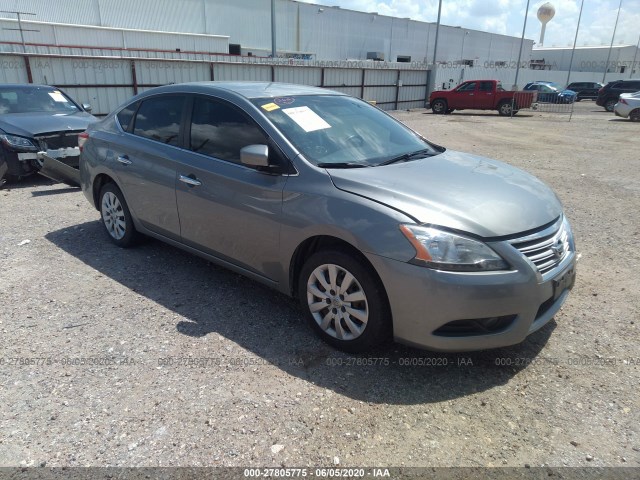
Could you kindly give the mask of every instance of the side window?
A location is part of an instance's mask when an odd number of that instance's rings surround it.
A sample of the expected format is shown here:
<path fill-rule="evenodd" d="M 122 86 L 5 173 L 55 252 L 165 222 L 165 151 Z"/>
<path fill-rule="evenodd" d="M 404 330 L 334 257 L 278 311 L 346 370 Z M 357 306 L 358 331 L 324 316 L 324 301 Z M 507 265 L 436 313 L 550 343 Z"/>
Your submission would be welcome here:
<path fill-rule="evenodd" d="M 476 82 L 470 82 L 468 83 L 463 85 L 457 90 L 460 92 L 467 92 L 474 91 L 476 87 Z"/>
<path fill-rule="evenodd" d="M 220 159 L 237 163 L 240 163 L 240 150 L 247 145 L 258 144 L 268 145 L 268 139 L 256 123 L 238 109 L 225 103 L 212 100 L 205 100 L 201 98 L 196 98 L 192 115 L 190 141 L 189 147 L 192 151 Z"/>
<path fill-rule="evenodd" d="M 628 88 L 638 90 L 640 90 L 640 82 L 634 81 L 630 82 L 629 81 L 629 85 L 626 87 Z"/>
<path fill-rule="evenodd" d="M 123 109 L 116 115 L 118 123 L 119 123 L 121 128 L 125 131 L 129 131 L 129 128 L 132 122 L 133 116 L 140 102 L 135 102 L 128 106 Z"/>
<path fill-rule="evenodd" d="M 483 92 L 492 92 L 493 90 L 493 82 L 480 82 L 480 85 L 479 90 Z"/>
<path fill-rule="evenodd" d="M 133 134 L 167 144 L 177 146 L 179 138 L 180 124 L 184 107 L 184 96 L 174 95 L 168 95 L 151 98 L 143 101 L 136 115 Z"/>

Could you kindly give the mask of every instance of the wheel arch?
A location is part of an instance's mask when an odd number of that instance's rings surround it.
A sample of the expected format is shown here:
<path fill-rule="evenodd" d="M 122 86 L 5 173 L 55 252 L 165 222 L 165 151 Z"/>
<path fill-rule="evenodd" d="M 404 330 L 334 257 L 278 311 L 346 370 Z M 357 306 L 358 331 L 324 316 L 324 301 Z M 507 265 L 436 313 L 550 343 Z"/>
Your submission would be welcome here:
<path fill-rule="evenodd" d="M 100 173 L 94 178 L 92 186 L 92 195 L 94 206 L 97 210 L 100 210 L 99 198 L 98 198 L 101 190 L 104 186 L 109 183 L 113 183 L 117 186 L 116 181 L 109 175 L 104 173 Z"/>
<path fill-rule="evenodd" d="M 442 97 L 436 97 L 438 98 L 434 98 L 430 103 L 431 108 L 435 102 L 440 101 L 444 102 L 446 108 L 447 106 L 448 108 L 448 101 L 446 98 Z"/>
<path fill-rule="evenodd" d="M 298 279 L 305 261 L 312 255 L 318 251 L 334 249 L 340 250 L 345 252 L 362 262 L 362 263 L 374 276 L 376 280 L 384 289 L 384 285 L 378 273 L 374 267 L 364 254 L 355 246 L 343 239 L 329 235 L 314 235 L 301 242 L 295 250 L 290 261 L 289 270 L 289 288 L 291 296 L 297 298 L 297 291 Z"/>

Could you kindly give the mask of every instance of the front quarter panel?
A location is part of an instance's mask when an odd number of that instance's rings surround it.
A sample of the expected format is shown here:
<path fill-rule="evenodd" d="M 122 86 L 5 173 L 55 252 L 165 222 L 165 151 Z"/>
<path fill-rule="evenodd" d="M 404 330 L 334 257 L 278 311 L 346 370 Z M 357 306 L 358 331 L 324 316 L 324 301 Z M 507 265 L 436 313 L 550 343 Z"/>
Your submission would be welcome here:
<path fill-rule="evenodd" d="M 369 253 L 405 262 L 411 260 L 415 255 L 415 251 L 398 228 L 401 223 L 413 223 L 412 219 L 405 214 L 363 197 L 339 190 L 333 184 L 327 172 L 323 169 L 307 166 L 303 175 L 290 177 L 283 195 L 281 244 L 281 263 L 283 270 L 280 284 L 284 293 L 291 293 L 291 288 L 296 286 L 289 283 L 288 270 L 296 250 L 304 241 L 317 236 L 330 236 L 345 241 L 363 253 Z"/>

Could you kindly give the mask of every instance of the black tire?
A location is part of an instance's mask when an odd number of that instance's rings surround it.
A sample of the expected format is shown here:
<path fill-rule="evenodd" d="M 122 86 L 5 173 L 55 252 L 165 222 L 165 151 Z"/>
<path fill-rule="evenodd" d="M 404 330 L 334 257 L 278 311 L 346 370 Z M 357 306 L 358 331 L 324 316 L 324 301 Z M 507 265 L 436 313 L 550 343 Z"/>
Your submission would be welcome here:
<path fill-rule="evenodd" d="M 510 101 L 502 101 L 498 106 L 498 111 L 499 115 L 504 116 L 511 116 L 512 102 Z M 513 115 L 517 114 L 519 110 L 518 109 L 514 102 L 513 107 Z"/>
<path fill-rule="evenodd" d="M 101 188 L 98 199 L 98 207 L 100 212 L 103 225 L 110 239 L 119 247 L 126 248 L 133 246 L 138 242 L 140 235 L 136 230 L 128 207 L 121 190 L 113 183 L 107 183 Z"/>
<path fill-rule="evenodd" d="M 298 296 L 306 319 L 316 333 L 327 343 L 338 349 L 352 353 L 364 352 L 384 342 L 392 337 L 392 325 L 390 311 L 385 290 L 376 274 L 366 265 L 348 252 L 339 250 L 323 250 L 315 253 L 307 259 L 301 270 L 298 280 Z M 327 284 L 331 285 L 329 270 L 333 266 L 337 272 L 334 281 L 339 290 L 327 290 L 318 280 L 318 275 L 322 276 Z M 354 280 L 347 285 L 344 292 L 339 291 L 346 286 L 341 281 L 347 278 L 346 274 L 351 274 Z M 366 313 L 366 322 L 362 323 L 363 313 Z M 310 305 L 318 305 L 313 313 Z M 325 327 L 320 326 L 326 320 Z M 365 300 L 358 300 L 362 295 Z M 350 296 L 354 299 L 347 301 Z M 326 307 L 322 306 L 328 302 Z"/>
<path fill-rule="evenodd" d="M 639 108 L 631 111 L 629 115 L 629 119 L 634 122 L 640 122 L 640 108 Z"/>
<path fill-rule="evenodd" d="M 444 114 L 446 113 L 448 109 L 448 105 L 445 99 L 437 99 L 431 104 L 431 108 L 434 114 Z"/>
<path fill-rule="evenodd" d="M 615 104 L 617 103 L 617 100 L 615 99 L 608 99 L 604 104 L 605 111 L 612 112 L 614 111 Z"/>

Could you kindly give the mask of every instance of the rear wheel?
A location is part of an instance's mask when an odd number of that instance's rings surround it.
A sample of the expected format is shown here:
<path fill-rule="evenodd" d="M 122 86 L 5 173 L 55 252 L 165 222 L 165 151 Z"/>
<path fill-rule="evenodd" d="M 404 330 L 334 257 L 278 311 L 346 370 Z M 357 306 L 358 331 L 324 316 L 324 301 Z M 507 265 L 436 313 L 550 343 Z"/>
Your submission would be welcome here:
<path fill-rule="evenodd" d="M 640 108 L 632 110 L 629 115 L 629 119 L 634 122 L 640 122 Z"/>
<path fill-rule="evenodd" d="M 306 317 L 310 325 L 323 340 L 336 348 L 353 353 L 365 351 L 381 343 L 391 336 L 391 328 L 390 315 L 385 292 L 379 280 L 369 267 L 346 252 L 339 250 L 328 250 L 315 253 L 306 261 L 301 271 L 298 282 L 298 296 Z"/>
<path fill-rule="evenodd" d="M 499 105 L 498 110 L 499 114 L 502 116 L 510 116 L 512 113 L 512 102 L 510 101 L 504 101 Z M 516 105 L 514 103 L 513 111 L 513 115 L 517 114 L 518 110 Z"/>
<path fill-rule="evenodd" d="M 432 110 L 434 114 L 443 114 L 447 112 L 447 103 L 445 100 L 441 99 L 436 99 L 431 105 Z"/>
<path fill-rule="evenodd" d="M 609 112 L 613 112 L 614 110 L 615 105 L 617 102 L 618 101 L 614 99 L 610 99 L 606 101 L 604 105 L 605 110 Z"/>
<path fill-rule="evenodd" d="M 138 239 L 139 235 L 134 226 L 131 215 L 121 190 L 113 183 L 108 183 L 102 187 L 99 196 L 99 202 L 102 221 L 111 240 L 117 245 L 124 248 L 134 245 Z"/>

